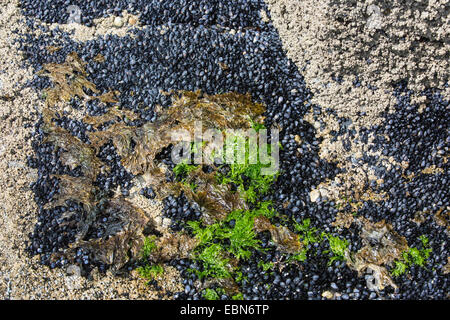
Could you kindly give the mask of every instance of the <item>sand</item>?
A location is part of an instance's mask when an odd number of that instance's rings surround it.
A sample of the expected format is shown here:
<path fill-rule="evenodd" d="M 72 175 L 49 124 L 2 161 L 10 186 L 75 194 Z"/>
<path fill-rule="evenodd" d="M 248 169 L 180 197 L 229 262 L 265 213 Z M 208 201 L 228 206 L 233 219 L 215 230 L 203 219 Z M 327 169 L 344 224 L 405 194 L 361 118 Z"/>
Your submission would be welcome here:
<path fill-rule="evenodd" d="M 444 0 L 425 1 L 405 0 L 382 1 L 328 0 L 266 0 L 274 25 L 278 29 L 288 56 L 297 64 L 314 94 L 313 102 L 325 108 L 330 107 L 337 111 L 339 115 L 349 118 L 360 125 L 368 126 L 381 121 L 378 115 L 385 110 L 391 110 L 395 101 L 392 96 L 392 84 L 403 79 L 408 79 L 410 89 L 418 93 L 416 99 L 420 101 L 420 91 L 427 87 L 443 88 L 448 79 L 450 51 L 450 3 Z M 354 88 L 353 83 L 357 75 L 361 84 L 360 88 Z M 342 84 L 332 80 L 333 76 L 342 77 Z M 374 91 L 367 87 L 368 84 L 379 89 Z M 446 89 L 445 94 L 448 98 L 450 91 Z M 367 114 L 359 117 L 358 112 Z"/>
<path fill-rule="evenodd" d="M 450 4 L 445 0 L 425 1 L 395 1 L 315 0 L 266 0 L 273 23 L 277 29 L 288 57 L 294 61 L 305 78 L 307 84 L 313 94 L 312 103 L 320 106 L 324 110 L 328 108 L 334 111 L 337 116 L 322 114 L 318 117 L 313 115 L 312 109 L 305 117 L 316 129 L 316 135 L 322 138 L 319 156 L 347 170 L 345 174 L 340 174 L 332 181 L 326 181 L 311 192 L 313 197 L 321 195 L 337 201 L 361 188 L 367 182 L 383 183 L 374 174 L 374 170 L 366 164 L 358 161 L 363 155 L 375 155 L 379 159 L 377 164 L 390 168 L 393 164 L 407 169 L 408 163 L 396 163 L 392 157 L 386 157 L 379 153 L 370 152 L 369 148 L 374 136 L 369 136 L 367 143 L 363 143 L 360 136 L 361 128 L 383 123 L 382 112 L 394 112 L 395 98 L 392 94 L 394 84 L 403 79 L 408 79 L 408 87 L 416 92 L 411 101 L 422 107 L 427 98 L 420 93 L 427 87 L 442 89 L 443 96 L 448 99 L 450 95 L 450 89 L 443 87 L 448 80 L 450 49 Z M 347 119 L 347 129 L 355 131 L 354 135 L 347 133 L 335 139 L 330 135 L 331 130 L 339 131 L 338 117 Z M 354 82 L 357 78 L 360 85 L 355 87 Z M 383 195 L 370 195 L 380 199 Z M 344 143 L 351 146 L 346 149 Z"/>
<path fill-rule="evenodd" d="M 102 275 L 94 271 L 89 279 L 76 274 L 69 274 L 67 270 L 61 269 L 52 270 L 39 264 L 39 257 L 31 257 L 25 252 L 26 242 L 37 221 L 37 209 L 29 186 L 36 178 L 37 172 L 26 165 L 27 157 L 32 154 L 30 135 L 43 104 L 40 93 L 31 88 L 21 89 L 24 84 L 33 77 L 33 70 L 29 68 L 22 68 L 23 58 L 13 41 L 16 36 L 12 31 L 16 29 L 26 31 L 16 0 L 1 1 L 0 8 L 0 133 L 0 202 L 1 206 L 0 223 L 0 299 L 158 299 L 158 293 L 146 285 L 146 281 L 140 278 L 134 272 L 124 278 L 110 274 Z M 159 280 L 160 285 L 164 284 L 164 289 L 175 292 L 182 290 L 176 270 L 168 266 Z M 74 34 L 84 40 L 89 38 L 82 31 Z M 120 28 L 114 32 L 121 33 Z"/>

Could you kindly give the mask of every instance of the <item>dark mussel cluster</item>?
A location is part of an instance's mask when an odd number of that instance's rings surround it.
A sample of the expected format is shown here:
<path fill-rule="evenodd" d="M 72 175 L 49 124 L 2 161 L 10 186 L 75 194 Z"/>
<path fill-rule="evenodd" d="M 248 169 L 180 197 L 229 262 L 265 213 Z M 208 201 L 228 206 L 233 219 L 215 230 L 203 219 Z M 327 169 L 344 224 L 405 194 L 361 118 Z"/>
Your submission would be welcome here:
<path fill-rule="evenodd" d="M 257 28 L 263 30 L 270 30 L 269 26 L 260 20 L 260 11 L 266 9 L 264 3 L 259 0 L 235 0 L 232 5 L 224 1 L 216 0 L 174 0 L 170 1 L 148 0 L 142 0 L 126 1 L 122 0 L 102 1 L 61 0 L 51 1 L 39 1 L 25 0 L 20 2 L 24 15 L 37 18 L 48 23 L 66 23 L 70 17 L 72 7 L 76 6 L 77 13 L 80 17 L 80 23 L 92 27 L 94 19 L 112 15 L 121 15 L 124 10 L 140 16 L 139 20 L 142 24 L 152 26 L 170 23 L 175 24 L 189 24 L 196 27 L 200 25 L 207 26 L 218 25 L 233 28 Z"/>

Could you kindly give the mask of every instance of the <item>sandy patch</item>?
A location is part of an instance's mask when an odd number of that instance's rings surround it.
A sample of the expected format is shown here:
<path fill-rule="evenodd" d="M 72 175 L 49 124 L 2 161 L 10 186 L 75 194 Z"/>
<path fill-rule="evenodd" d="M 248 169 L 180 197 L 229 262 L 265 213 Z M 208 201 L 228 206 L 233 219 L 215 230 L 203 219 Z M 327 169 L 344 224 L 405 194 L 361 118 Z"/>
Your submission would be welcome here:
<path fill-rule="evenodd" d="M 124 277 L 113 276 L 110 272 L 103 276 L 94 271 L 89 280 L 76 274 L 69 275 L 66 270 L 58 269 L 53 270 L 39 264 L 39 257 L 31 258 L 25 251 L 25 242 L 37 221 L 36 217 L 37 209 L 29 186 L 36 178 L 37 171 L 26 166 L 27 157 L 32 154 L 30 139 L 34 124 L 44 103 L 39 93 L 32 89 L 20 89 L 24 84 L 33 77 L 33 70 L 21 68 L 23 58 L 13 43 L 15 36 L 11 30 L 18 29 L 25 32 L 27 28 L 23 23 L 17 0 L 11 0 L 0 3 L 0 76 L 0 136 L 0 200 L 1 205 L 0 224 L 0 299 L 158 299 L 157 293 L 146 285 L 146 281 L 139 278 L 133 273 Z M 177 282 L 177 272 L 172 268 L 167 268 L 166 279 L 161 281 L 160 285 L 164 285 L 164 289 L 176 292 L 182 289 Z"/>
<path fill-rule="evenodd" d="M 395 101 L 390 93 L 392 89 L 391 84 L 403 79 L 408 79 L 410 88 L 418 92 L 426 86 L 442 88 L 448 79 L 450 48 L 450 4 L 445 0 L 423 1 L 407 0 L 384 1 L 324 0 L 319 1 L 309 0 L 298 1 L 286 0 L 266 0 L 275 26 L 279 32 L 288 55 L 298 66 L 314 94 L 313 102 L 325 108 L 329 107 L 335 109 L 339 115 L 348 117 L 360 125 L 372 125 L 380 122 L 379 113 L 385 110 L 391 110 Z M 342 76 L 342 84 L 332 80 L 333 76 Z M 360 86 L 355 88 L 352 83 L 358 75 Z M 448 98 L 449 91 L 447 87 L 444 93 Z M 357 116 L 365 111 L 366 115 Z"/>

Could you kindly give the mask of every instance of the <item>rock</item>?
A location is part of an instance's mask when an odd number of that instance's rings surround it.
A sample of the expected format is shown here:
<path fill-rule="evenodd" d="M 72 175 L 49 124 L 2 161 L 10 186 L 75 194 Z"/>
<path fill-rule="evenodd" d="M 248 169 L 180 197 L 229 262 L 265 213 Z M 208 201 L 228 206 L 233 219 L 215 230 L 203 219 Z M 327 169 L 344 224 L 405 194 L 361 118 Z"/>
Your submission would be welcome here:
<path fill-rule="evenodd" d="M 122 27 L 124 24 L 124 22 L 122 18 L 120 17 L 115 17 L 114 21 L 113 22 L 114 26 L 118 28 Z"/>
<path fill-rule="evenodd" d="M 67 7 L 67 13 L 69 13 L 69 17 L 67 20 L 67 22 L 68 24 L 73 23 L 81 23 L 81 10 L 78 6 L 74 5 L 71 5 Z"/>
<path fill-rule="evenodd" d="M 165 228 L 168 228 L 171 222 L 171 219 L 167 218 L 163 218 L 162 222 L 162 226 Z"/>
<path fill-rule="evenodd" d="M 128 23 L 128 24 L 133 25 L 135 25 L 137 23 L 137 19 L 136 18 L 131 16 L 130 18 L 129 16 Z"/>
<path fill-rule="evenodd" d="M 80 276 L 81 274 L 81 270 L 79 266 L 75 265 L 71 265 L 67 267 L 66 271 L 68 275 L 75 276 Z"/>
<path fill-rule="evenodd" d="M 334 294 L 332 292 L 328 291 L 324 291 L 322 294 L 322 298 L 323 297 L 327 299 L 331 299 L 334 298 Z"/>
<path fill-rule="evenodd" d="M 156 224 L 156 225 L 161 226 L 162 224 L 162 218 L 159 216 L 158 216 L 154 219 Z"/>
<path fill-rule="evenodd" d="M 11 168 L 19 168 L 17 169 L 25 168 L 25 167 L 24 163 L 17 161 L 9 161 L 8 163 L 8 167 Z"/>
<path fill-rule="evenodd" d="M 382 18 L 381 11 L 379 7 L 375 5 L 370 5 L 367 7 L 367 11 L 366 11 L 369 16 L 366 25 L 368 29 L 373 29 L 377 30 L 382 28 Z"/>
<path fill-rule="evenodd" d="M 317 200 L 320 196 L 320 194 L 319 190 L 312 190 L 310 193 L 310 198 L 312 202 L 316 202 Z"/>

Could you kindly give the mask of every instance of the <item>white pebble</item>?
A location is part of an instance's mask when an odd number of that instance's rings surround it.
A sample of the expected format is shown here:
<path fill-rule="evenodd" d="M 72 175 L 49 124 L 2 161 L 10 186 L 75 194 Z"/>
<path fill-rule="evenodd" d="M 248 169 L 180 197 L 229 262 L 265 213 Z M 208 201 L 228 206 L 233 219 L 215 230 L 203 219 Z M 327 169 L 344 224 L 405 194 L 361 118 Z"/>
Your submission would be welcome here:
<path fill-rule="evenodd" d="M 123 19 L 120 17 L 115 17 L 114 22 L 114 26 L 119 28 L 123 26 L 124 24 Z"/>

